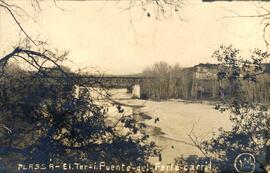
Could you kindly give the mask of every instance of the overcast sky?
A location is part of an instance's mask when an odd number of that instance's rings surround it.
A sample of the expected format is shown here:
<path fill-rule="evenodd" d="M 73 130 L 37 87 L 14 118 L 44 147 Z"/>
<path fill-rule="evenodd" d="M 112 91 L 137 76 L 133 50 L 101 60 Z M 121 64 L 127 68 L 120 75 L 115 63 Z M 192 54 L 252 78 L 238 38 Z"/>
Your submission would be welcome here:
<path fill-rule="evenodd" d="M 100 1 L 83 2 L 58 2 L 58 6 L 65 9 L 65 12 L 48 2 L 42 3 L 43 10 L 37 17 L 38 21 L 35 23 L 31 20 L 24 20 L 23 24 L 28 32 L 35 36 L 39 35 L 40 39 L 47 39 L 51 46 L 70 51 L 69 58 L 71 62 L 67 64 L 73 68 L 84 67 L 95 67 L 109 74 L 128 74 L 141 72 L 145 67 L 149 66 L 158 61 L 165 61 L 171 64 L 178 63 L 182 66 L 192 66 L 200 63 L 215 62 L 211 57 L 212 52 L 222 44 L 231 44 L 245 51 L 257 47 L 265 49 L 265 45 L 262 36 L 262 27 L 257 19 L 234 18 L 221 19 L 225 16 L 232 15 L 231 10 L 235 11 L 241 14 L 254 14 L 255 10 L 254 2 L 226 2 L 204 3 L 199 0 L 186 0 L 186 5 L 183 10 L 179 13 L 186 21 L 181 21 L 176 15 L 160 20 L 156 20 L 153 15 L 149 18 L 146 13 L 139 9 L 133 9 L 130 14 L 129 11 L 123 9 L 125 3 L 120 3 Z M 18 28 L 10 18 L 4 11 L 0 11 L 1 15 L 0 22 L 0 32 L 1 54 L 10 49 L 12 45 L 18 41 Z M 134 28 L 130 22 L 132 18 Z M 25 5 L 26 10 L 29 7 Z"/>

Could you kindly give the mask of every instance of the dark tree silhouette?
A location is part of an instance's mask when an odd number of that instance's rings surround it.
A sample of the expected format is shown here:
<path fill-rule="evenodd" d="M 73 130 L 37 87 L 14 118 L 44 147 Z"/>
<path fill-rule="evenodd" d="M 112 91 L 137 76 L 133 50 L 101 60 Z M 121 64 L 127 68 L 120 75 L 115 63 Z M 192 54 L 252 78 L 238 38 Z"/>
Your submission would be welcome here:
<path fill-rule="evenodd" d="M 0 83 L 1 87 L 0 94 L 0 159 L 0 172 L 17 172 L 17 163 L 53 163 L 60 164 L 66 162 L 72 163 L 77 162 L 81 163 L 98 162 L 104 161 L 108 164 L 123 164 L 136 166 L 148 164 L 149 157 L 160 156 L 160 150 L 154 143 L 148 141 L 148 136 L 143 129 L 146 125 L 136 122 L 132 115 L 126 115 L 122 108 L 120 108 L 118 119 L 111 119 L 107 113 L 109 101 L 106 105 L 96 103 L 89 88 L 100 87 L 102 90 L 102 83 L 99 81 L 93 81 L 87 84 L 77 79 L 75 74 L 70 73 L 60 65 L 67 57 L 68 53 L 48 48 L 45 42 L 36 40 L 25 30 L 20 21 L 24 16 L 28 17 L 28 13 L 15 2 L 0 0 L 0 7 L 10 14 L 12 20 L 16 23 L 20 30 L 25 36 L 11 52 L 0 58 Z M 31 4 L 35 10 L 41 11 L 40 1 L 36 0 L 31 0 Z M 75 95 L 75 86 L 83 88 L 79 95 Z"/>
<path fill-rule="evenodd" d="M 220 63 L 219 64 L 220 69 L 217 75 L 220 81 L 225 81 L 230 83 L 232 93 L 231 97 L 226 98 L 222 97 L 219 103 L 214 107 L 221 112 L 228 111 L 230 114 L 230 119 L 232 123 L 232 129 L 230 130 L 219 129 L 219 133 L 213 136 L 210 140 L 197 143 L 197 140 L 193 141 L 202 152 L 205 157 L 194 156 L 196 157 L 178 157 L 175 162 L 181 165 L 184 163 L 195 163 L 203 160 L 207 161 L 211 160 L 215 168 L 219 172 L 235 172 L 234 161 L 237 156 L 242 153 L 251 153 L 256 159 L 255 172 L 265 172 L 269 167 L 270 153 L 269 155 L 270 148 L 269 144 L 270 138 L 270 116 L 268 110 L 268 106 L 261 103 L 257 103 L 247 99 L 247 93 L 242 89 L 246 82 L 255 85 L 260 75 L 270 75 L 265 73 L 265 66 L 264 62 L 270 57 L 270 53 L 255 49 L 251 56 L 245 58 L 240 56 L 240 51 L 230 46 L 221 46 L 218 50 L 214 52 L 213 57 L 217 59 Z"/>
<path fill-rule="evenodd" d="M 154 157 L 160 155 L 160 149 L 152 142 L 148 141 L 148 136 L 144 130 L 145 124 L 136 122 L 132 115 L 126 115 L 122 108 L 116 107 L 119 111 L 117 118 L 113 119 L 108 115 L 107 110 L 108 105 L 97 103 L 94 99 L 89 89 L 95 85 L 96 88 L 98 83 L 94 81 L 87 85 L 76 78 L 76 75 L 69 72 L 59 65 L 67 56 L 66 52 L 61 53 L 57 50 L 53 51 L 48 50 L 44 47 L 37 49 L 27 45 L 25 48 L 17 47 L 11 52 L 2 58 L 0 60 L 1 73 L 0 78 L 1 91 L 0 92 L 0 132 L 0 141 L 1 171 L 16 172 L 18 163 L 42 163 L 46 164 L 50 163 L 61 164 L 65 162 L 71 163 L 76 162 L 82 163 L 97 162 L 105 162 L 109 164 L 123 164 L 136 166 L 148 164 L 149 157 Z M 83 88 L 79 95 L 75 95 L 75 85 Z M 16 61 L 15 69 L 11 63 Z M 26 70 L 26 63 L 30 68 Z"/>

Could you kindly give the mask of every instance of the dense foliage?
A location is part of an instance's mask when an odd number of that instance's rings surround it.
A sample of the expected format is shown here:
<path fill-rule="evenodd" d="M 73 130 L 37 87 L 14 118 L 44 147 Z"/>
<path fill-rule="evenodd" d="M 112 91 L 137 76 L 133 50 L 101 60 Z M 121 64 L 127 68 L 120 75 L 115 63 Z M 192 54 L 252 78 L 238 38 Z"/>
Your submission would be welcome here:
<path fill-rule="evenodd" d="M 242 153 L 250 153 L 256 158 L 255 172 L 264 172 L 269 169 L 270 151 L 270 117 L 268 107 L 263 104 L 254 102 L 248 99 L 248 96 L 242 86 L 244 84 L 243 81 L 247 82 L 251 85 L 255 85 L 259 76 L 264 74 L 265 71 L 263 63 L 270 56 L 268 52 L 264 52 L 256 49 L 250 57 L 245 58 L 240 56 L 240 51 L 230 46 L 221 46 L 220 49 L 214 52 L 213 57 L 217 58 L 220 63 L 218 75 L 219 80 L 229 82 L 232 90 L 232 97 L 228 98 L 221 97 L 219 102 L 214 108 L 222 112 L 227 111 L 230 113 L 230 119 L 232 123 L 232 129 L 230 130 L 219 129 L 219 133 L 215 135 L 211 139 L 200 143 L 199 148 L 203 151 L 204 157 L 193 156 L 176 158 L 176 163 L 180 164 L 188 162 L 192 162 L 193 163 L 200 160 L 212 160 L 212 163 L 219 172 L 232 172 L 236 171 L 234 165 L 235 158 Z"/>
<path fill-rule="evenodd" d="M 148 136 L 144 131 L 145 124 L 136 121 L 132 115 L 127 115 L 121 106 L 117 104 L 118 112 L 118 116 L 114 115 L 115 119 L 111 118 L 108 112 L 109 102 L 105 103 L 99 103 L 94 100 L 91 90 L 91 85 L 86 86 L 81 83 L 62 67 L 57 64 L 63 59 L 62 55 L 54 54 L 48 50 L 39 50 L 40 54 L 35 51 L 27 49 L 18 48 L 10 54 L 4 57 L 1 62 L 0 91 L 0 154 L 1 158 L 0 163 L 0 172 L 16 172 L 18 163 L 38 163 L 42 164 L 55 163 L 59 164 L 66 163 L 91 163 L 104 161 L 108 164 L 123 164 L 136 166 L 148 164 L 149 157 L 154 157 L 160 155 L 160 151 L 157 147 L 154 142 L 148 141 Z M 12 61 L 16 58 L 22 58 L 16 63 L 25 62 L 34 70 L 28 71 L 17 65 L 12 65 Z M 75 93 L 75 86 L 80 86 L 82 90 L 79 95 Z"/>

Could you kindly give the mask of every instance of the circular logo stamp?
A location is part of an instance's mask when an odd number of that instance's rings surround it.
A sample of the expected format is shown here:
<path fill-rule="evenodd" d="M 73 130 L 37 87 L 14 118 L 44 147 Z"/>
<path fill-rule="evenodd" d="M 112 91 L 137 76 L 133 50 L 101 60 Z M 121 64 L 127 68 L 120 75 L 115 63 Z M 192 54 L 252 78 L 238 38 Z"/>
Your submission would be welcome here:
<path fill-rule="evenodd" d="M 235 158 L 234 163 L 234 167 L 238 173 L 253 173 L 255 171 L 256 165 L 256 160 L 254 156 L 250 153 L 244 153 L 240 154 Z"/>

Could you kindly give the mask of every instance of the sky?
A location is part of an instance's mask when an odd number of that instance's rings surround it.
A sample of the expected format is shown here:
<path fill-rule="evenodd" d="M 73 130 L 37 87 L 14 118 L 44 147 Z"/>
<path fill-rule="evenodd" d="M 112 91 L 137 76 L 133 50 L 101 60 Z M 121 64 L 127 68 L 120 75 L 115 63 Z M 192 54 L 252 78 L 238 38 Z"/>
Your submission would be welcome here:
<path fill-rule="evenodd" d="M 262 26 L 259 19 L 251 18 L 226 18 L 233 15 L 232 11 L 245 15 L 255 14 L 256 8 L 253 2 L 220 2 L 204 3 L 200 0 L 186 0 L 185 6 L 177 13 L 185 20 L 180 20 L 178 16 L 174 13 L 170 16 L 165 17 L 157 20 L 153 14 L 147 18 L 147 13 L 140 8 L 126 9 L 128 3 L 119 1 L 118 3 L 111 1 L 60 1 L 56 5 L 64 9 L 64 11 L 57 7 L 53 3 L 46 1 L 41 3 L 42 11 L 38 14 L 34 13 L 28 3 L 22 0 L 18 3 L 37 21 L 35 22 L 30 18 L 26 18 L 21 21 L 26 30 L 32 37 L 47 40 L 51 47 L 69 51 L 68 62 L 65 64 L 73 69 L 81 68 L 96 69 L 107 74 L 129 74 L 140 73 L 142 70 L 156 62 L 163 61 L 173 64 L 177 63 L 183 67 L 187 67 L 202 63 L 215 63 L 215 59 L 211 58 L 213 51 L 223 44 L 227 45 L 231 44 L 244 52 L 256 48 L 266 49 L 262 34 Z M 12 49 L 12 46 L 17 43 L 20 37 L 18 28 L 5 11 L 0 10 L 0 54 L 2 55 Z"/>

